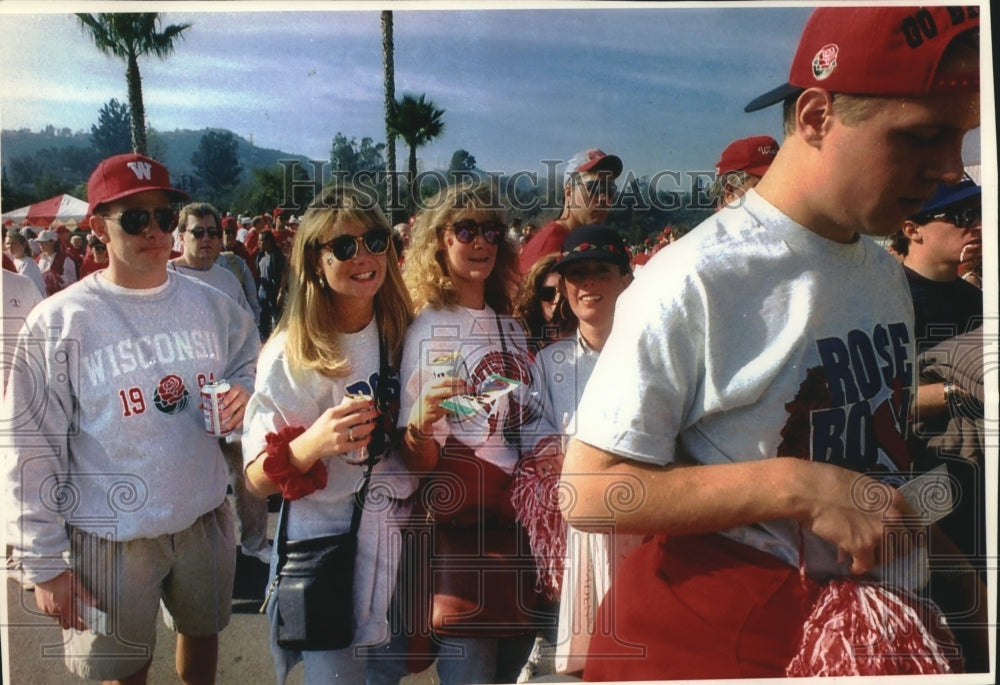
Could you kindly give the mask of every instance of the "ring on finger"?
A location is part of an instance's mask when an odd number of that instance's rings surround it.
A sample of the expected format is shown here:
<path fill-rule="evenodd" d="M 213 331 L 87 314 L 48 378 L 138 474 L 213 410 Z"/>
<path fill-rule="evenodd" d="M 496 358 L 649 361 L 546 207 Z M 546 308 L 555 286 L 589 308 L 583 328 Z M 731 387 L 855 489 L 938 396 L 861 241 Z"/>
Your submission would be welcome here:
<path fill-rule="evenodd" d="M 353 427 L 352 425 L 349 429 L 348 440 L 351 442 L 355 441 L 355 438 L 353 432 Z"/>

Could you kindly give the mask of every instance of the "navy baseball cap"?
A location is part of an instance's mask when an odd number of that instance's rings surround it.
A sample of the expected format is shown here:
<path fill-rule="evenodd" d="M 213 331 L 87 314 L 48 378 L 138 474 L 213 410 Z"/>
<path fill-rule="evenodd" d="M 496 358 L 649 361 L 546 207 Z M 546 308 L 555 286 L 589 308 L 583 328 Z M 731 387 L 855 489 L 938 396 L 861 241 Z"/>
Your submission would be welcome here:
<path fill-rule="evenodd" d="M 917 215 L 928 215 L 950 206 L 959 204 L 973 198 L 981 200 L 981 187 L 967 175 L 963 180 L 956 184 L 943 184 L 939 185 L 934 195 L 921 208 Z"/>
<path fill-rule="evenodd" d="M 567 266 L 574 262 L 588 259 L 609 262 L 626 269 L 630 269 L 631 255 L 622 238 L 615 230 L 603 225 L 596 224 L 579 227 L 571 231 L 564 241 L 559 259 L 553 268 L 558 273 L 563 273 Z"/>

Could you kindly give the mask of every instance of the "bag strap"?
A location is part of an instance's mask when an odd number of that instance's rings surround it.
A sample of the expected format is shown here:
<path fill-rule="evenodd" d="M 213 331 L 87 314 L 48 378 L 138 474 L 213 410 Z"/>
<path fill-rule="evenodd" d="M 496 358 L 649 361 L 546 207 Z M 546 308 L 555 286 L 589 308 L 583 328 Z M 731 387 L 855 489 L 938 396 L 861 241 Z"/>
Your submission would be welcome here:
<path fill-rule="evenodd" d="M 354 503 L 350 528 L 350 534 L 356 538 L 359 530 L 361 517 L 369 486 L 373 468 L 376 462 L 375 455 L 369 450 L 369 455 L 365 463 L 365 470 L 362 483 L 354 498 Z M 381 410 L 388 402 L 386 381 L 390 372 L 388 357 L 382 332 L 378 334 L 380 364 L 379 383 L 376 395 L 376 406 Z M 279 556 L 279 564 L 284 561 L 285 544 L 287 537 L 287 520 L 289 500 L 283 498 L 280 509 L 275 542 Z"/>
<path fill-rule="evenodd" d="M 513 379 L 510 366 L 511 356 L 508 352 L 506 341 L 506 337 L 499 314 L 494 310 L 494 315 L 500 339 L 504 373 L 508 378 Z M 523 455 L 521 448 L 520 416 L 518 416 L 514 426 L 509 432 L 510 437 L 508 441 L 512 438 L 512 445 L 516 451 L 517 455 L 517 461 L 520 462 Z"/>

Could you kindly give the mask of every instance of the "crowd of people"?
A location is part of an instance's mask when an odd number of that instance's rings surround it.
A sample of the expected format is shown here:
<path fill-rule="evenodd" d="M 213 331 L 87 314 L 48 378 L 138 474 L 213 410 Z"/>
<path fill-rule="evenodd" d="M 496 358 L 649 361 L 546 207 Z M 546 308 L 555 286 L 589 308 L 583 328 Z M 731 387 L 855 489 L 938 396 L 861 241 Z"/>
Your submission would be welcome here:
<path fill-rule="evenodd" d="M 176 668 L 182 682 L 214 682 L 220 633 L 229 621 L 237 549 L 270 565 L 264 606 L 278 683 L 301 661 L 306 683 L 391 683 L 433 664 L 444 685 L 528 681 L 544 661 L 565 680 L 607 681 L 987 671 L 983 390 L 982 189 L 962 172 L 961 139 L 979 123 L 978 16 L 957 8 L 818 8 L 805 27 L 786 84 L 749 103 L 747 111 L 783 103 L 785 140 L 756 135 L 731 142 L 716 164 L 715 215 L 677 240 L 667 228 L 648 245 L 632 246 L 604 223 L 614 204 L 623 158 L 592 147 L 566 161 L 562 212 L 540 229 L 509 220 L 492 180 L 447 186 L 407 223 L 395 225 L 351 185 L 330 185 L 297 217 L 281 207 L 261 216 L 229 215 L 174 188 L 163 164 L 138 154 L 103 160 L 88 181 L 89 217 L 79 234 L 55 225 L 36 232 L 5 226 L 4 336 L 19 342 L 4 358 L 4 419 L 14 428 L 7 477 L 9 562 L 42 611 L 66 629 L 66 666 L 80 677 L 128 683 L 147 681 L 158 610 L 178 634 Z M 941 488 L 941 468 L 949 505 L 935 511 L 917 487 Z M 277 535 L 267 539 L 267 497 L 281 500 Z M 225 380 L 216 397 L 202 391 Z"/>

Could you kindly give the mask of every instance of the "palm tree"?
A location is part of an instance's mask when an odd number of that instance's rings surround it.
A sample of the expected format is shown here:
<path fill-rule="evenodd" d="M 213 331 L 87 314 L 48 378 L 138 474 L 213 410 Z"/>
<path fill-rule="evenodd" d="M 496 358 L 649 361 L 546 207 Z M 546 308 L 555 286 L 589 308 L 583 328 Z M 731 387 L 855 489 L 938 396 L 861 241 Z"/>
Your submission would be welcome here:
<path fill-rule="evenodd" d="M 417 98 L 407 94 L 394 103 L 394 108 L 388 125 L 392 133 L 402 138 L 409 147 L 408 175 L 410 184 L 410 199 L 411 209 L 415 209 L 418 197 L 417 178 L 417 148 L 426 144 L 441 134 L 444 128 L 444 123 L 441 119 L 445 110 L 437 108 L 434 103 L 425 99 L 426 95 L 422 94 Z"/>
<path fill-rule="evenodd" d="M 386 127 L 386 149 L 387 193 L 389 212 L 394 224 L 396 222 L 392 212 L 398 212 L 399 191 L 395 176 L 396 168 L 396 153 L 395 136 L 391 126 L 390 119 L 395 103 L 394 76 L 394 58 L 393 15 L 392 11 L 381 11 L 381 20 L 383 60 L 384 88 L 384 112 Z"/>
<path fill-rule="evenodd" d="M 133 150 L 140 154 L 146 154 L 145 112 L 143 103 L 141 77 L 137 59 L 148 54 L 163 59 L 172 52 L 178 39 L 191 24 L 169 25 L 162 32 L 157 30 L 159 22 L 159 13 L 100 13 L 76 15 L 83 29 L 90 37 L 100 52 L 125 61 L 129 106 L 131 113 Z"/>

